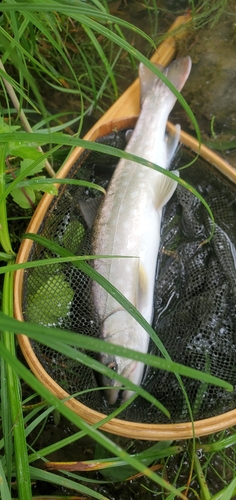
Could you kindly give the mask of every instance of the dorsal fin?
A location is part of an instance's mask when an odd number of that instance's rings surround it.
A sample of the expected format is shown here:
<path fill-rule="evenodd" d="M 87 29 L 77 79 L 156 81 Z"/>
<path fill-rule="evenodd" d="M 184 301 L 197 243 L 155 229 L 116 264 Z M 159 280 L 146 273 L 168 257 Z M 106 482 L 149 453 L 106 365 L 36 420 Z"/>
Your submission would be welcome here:
<path fill-rule="evenodd" d="M 99 207 L 104 197 L 101 196 L 87 200 L 81 199 L 79 201 L 79 206 L 82 214 L 87 225 L 89 229 L 91 229 L 93 224 Z"/>

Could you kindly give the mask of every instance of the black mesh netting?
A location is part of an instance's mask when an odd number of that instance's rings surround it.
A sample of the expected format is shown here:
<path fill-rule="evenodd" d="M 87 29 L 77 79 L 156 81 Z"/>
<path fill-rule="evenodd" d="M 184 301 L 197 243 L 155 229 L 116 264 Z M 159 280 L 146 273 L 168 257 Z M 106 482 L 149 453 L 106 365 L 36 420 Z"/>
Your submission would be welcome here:
<path fill-rule="evenodd" d="M 236 250 L 236 216 L 235 187 L 226 181 L 203 160 L 198 160 L 194 165 L 182 171 L 181 176 L 198 190 L 209 204 L 214 214 L 216 229 L 210 243 L 201 244 L 211 233 L 211 220 L 204 206 L 188 191 L 179 185 L 164 212 L 161 245 L 159 253 L 155 293 L 153 327 L 173 360 L 217 376 L 226 380 L 236 386 L 236 275 L 235 268 Z M 34 268 L 25 272 L 23 295 L 24 319 L 46 325 L 55 326 L 92 336 L 99 337 L 100 328 L 91 301 L 91 280 L 71 263 Z M 81 201 L 100 195 L 97 191 L 82 187 L 65 185 L 59 189 L 59 196 L 55 197 L 40 227 L 39 234 L 51 239 L 78 255 L 89 255 L 91 248 L 91 232 L 87 228 L 80 210 Z M 98 386 L 96 375 L 92 370 L 34 341 L 33 348 L 41 363 L 53 379 L 71 394 Z M 169 409 L 172 422 L 190 421 L 185 398 L 174 374 L 150 368 L 146 370 L 143 386 Z M 186 378 L 182 378 L 196 419 L 207 418 L 235 408 L 235 392 L 228 393 L 222 389 Z M 70 177 L 83 179 L 106 186 L 116 164 L 116 158 L 86 150 L 70 171 Z M 119 418 L 144 422 L 168 422 L 167 417 L 139 396 Z M 78 398 L 81 402 L 98 411 L 108 413 L 115 408 L 109 406 L 101 391 L 93 391 Z M 123 149 L 125 145 L 125 130 L 109 135 L 99 141 Z M 33 244 L 29 260 L 44 259 L 55 255 L 38 244 Z M 176 157 L 174 169 L 189 162 L 193 154 L 182 147 Z M 153 354 L 161 355 L 152 342 L 149 349 Z"/>

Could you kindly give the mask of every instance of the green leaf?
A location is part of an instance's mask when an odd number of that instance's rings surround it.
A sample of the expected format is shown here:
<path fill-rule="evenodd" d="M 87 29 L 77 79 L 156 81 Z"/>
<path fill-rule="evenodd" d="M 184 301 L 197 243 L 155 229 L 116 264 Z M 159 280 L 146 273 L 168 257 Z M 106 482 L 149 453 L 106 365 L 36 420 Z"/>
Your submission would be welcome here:
<path fill-rule="evenodd" d="M 236 488 L 236 477 L 234 477 L 233 481 L 230 483 L 226 489 L 222 490 L 222 496 L 218 497 L 221 500 L 228 500 L 232 499 L 235 494 Z"/>
<path fill-rule="evenodd" d="M 83 224 L 76 220 L 73 220 L 67 226 L 62 239 L 62 244 L 69 250 L 74 253 L 76 252 L 78 247 L 78 243 L 82 242 L 83 239 L 85 235 L 85 230 Z"/>
<path fill-rule="evenodd" d="M 26 170 L 32 163 L 32 166 L 35 160 L 30 158 L 25 158 L 19 163 L 21 164 L 20 171 L 22 172 Z M 41 172 L 45 165 L 45 160 L 42 160 L 37 166 L 32 168 L 29 175 L 33 175 L 39 172 Z M 41 152 L 37 157 L 36 159 L 38 159 L 42 154 Z"/>
<path fill-rule="evenodd" d="M 27 208 L 32 208 L 32 206 L 29 201 L 30 199 L 33 205 L 35 201 L 35 194 L 34 190 L 28 187 L 25 187 L 24 190 L 20 189 L 17 188 L 12 190 L 11 194 L 15 202 L 22 208 L 29 209 Z"/>
<path fill-rule="evenodd" d="M 97 443 L 95 451 L 94 459 L 101 462 L 105 462 L 105 468 L 100 470 L 100 473 L 107 479 L 114 481 L 125 481 L 136 472 L 134 468 L 123 461 L 116 458 L 110 459 L 110 455 L 105 448 L 102 447 L 101 444 Z M 143 463 L 143 465 L 148 466 L 161 457 L 169 456 L 168 450 L 165 455 L 165 450 L 170 448 L 171 441 L 165 441 L 156 443 L 143 452 L 133 455 L 133 457 Z M 171 447 L 171 453 L 179 453 L 179 447 Z M 114 460 L 114 466 L 111 465 Z"/>
<path fill-rule="evenodd" d="M 6 124 L 2 116 L 0 116 L 0 134 L 5 133 L 11 133 L 15 131 L 20 129 L 22 127 L 18 126 L 13 126 Z"/>
<path fill-rule="evenodd" d="M 18 156 L 22 158 L 26 158 L 34 160 L 37 160 L 41 155 L 42 157 L 42 153 L 36 149 L 37 145 L 35 144 L 30 145 L 30 143 L 27 147 L 23 142 L 22 146 L 21 143 L 13 143 L 17 145 L 11 151 L 13 155 Z"/>
<path fill-rule="evenodd" d="M 30 185 L 33 190 L 45 192 L 53 195 L 57 195 L 58 194 L 58 190 L 55 184 L 51 184 L 42 182 L 42 183 L 37 182 L 35 183 L 31 183 Z"/>
<path fill-rule="evenodd" d="M 204 142 L 205 145 L 210 148 L 214 150 L 225 151 L 232 149 L 236 149 L 236 143 L 235 139 L 234 141 L 214 140 L 210 140 L 212 141 L 208 141 Z"/>
<path fill-rule="evenodd" d="M 29 294 L 27 308 L 28 321 L 37 321 L 37 323 L 46 324 L 55 324 L 60 318 L 64 318 L 69 312 L 71 303 L 73 299 L 74 293 L 72 289 L 66 281 L 62 272 L 61 274 L 54 276 L 50 276 L 46 282 L 42 284 L 34 294 Z M 35 274 L 30 278 L 33 280 L 39 276 Z M 45 304 L 50 304 L 50 308 L 45 308 Z M 55 295 L 55 289 L 59 291 Z"/>

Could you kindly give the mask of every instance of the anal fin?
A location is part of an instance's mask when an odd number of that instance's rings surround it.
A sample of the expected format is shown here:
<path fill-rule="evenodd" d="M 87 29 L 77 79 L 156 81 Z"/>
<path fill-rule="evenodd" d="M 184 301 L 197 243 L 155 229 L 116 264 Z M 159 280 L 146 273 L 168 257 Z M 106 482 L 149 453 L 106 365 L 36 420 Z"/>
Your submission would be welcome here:
<path fill-rule="evenodd" d="M 169 168 L 169 166 L 175 153 L 179 143 L 180 135 L 181 128 L 179 124 L 176 124 L 174 130 L 169 132 L 168 132 L 166 137 L 167 157 L 167 164 Z"/>

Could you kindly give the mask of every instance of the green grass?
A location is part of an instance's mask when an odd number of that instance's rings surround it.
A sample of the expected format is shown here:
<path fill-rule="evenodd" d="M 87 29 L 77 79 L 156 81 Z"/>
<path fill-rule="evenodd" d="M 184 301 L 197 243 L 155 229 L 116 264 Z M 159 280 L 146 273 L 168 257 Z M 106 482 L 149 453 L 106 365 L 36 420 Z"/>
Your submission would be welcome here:
<path fill-rule="evenodd" d="M 119 93 L 116 75 L 122 65 L 134 67 L 137 59 L 152 67 L 145 57 L 126 41 L 123 31 L 142 37 L 151 49 L 154 45 L 152 39 L 124 20 L 109 14 L 109 2 L 47 1 L 24 2 L 5 0 L 1 3 L 0 40 L 2 59 L 0 75 L 7 83 L 2 82 L 0 105 L 2 115 L 9 129 L 0 131 L 0 235 L 2 264 L 0 272 L 4 277 L 0 318 L 2 331 L 0 344 L 1 364 L 1 414 L 2 428 L 0 444 L 1 453 L 0 468 L 0 494 L 2 499 L 7 500 L 17 496 L 21 500 L 32 499 L 32 482 L 42 481 L 78 496 L 84 495 L 102 500 L 107 498 L 104 488 L 110 484 L 126 480 L 138 471 L 142 473 L 139 488 L 145 492 L 152 490 L 163 499 L 194 497 L 193 489 L 198 489 L 203 500 L 228 500 L 236 494 L 236 482 L 234 477 L 236 436 L 235 429 L 204 439 L 180 443 L 165 442 L 146 445 L 142 451 L 135 449 L 139 444 L 122 442 L 101 432 L 99 427 L 121 411 L 125 405 L 94 426 L 89 425 L 49 392 L 17 358 L 15 350 L 15 334 L 22 332 L 73 358 L 76 354 L 73 345 L 99 351 L 102 341 L 88 339 L 72 333 L 45 327 L 19 324 L 13 318 L 13 270 L 22 267 L 14 265 L 14 236 L 11 232 L 8 209 L 12 189 L 34 189 L 39 197 L 43 185 L 50 189 L 53 179 L 39 178 L 37 168 L 47 158 L 53 167 L 58 166 L 58 158 L 63 161 L 72 147 L 85 144 L 79 137 L 85 116 L 97 108 L 99 113 L 104 107 L 100 97 L 110 100 L 116 99 Z M 58 475 L 41 467 L 42 462 L 46 464 L 50 455 L 65 448 L 65 462 L 67 446 L 73 444 L 77 447 L 84 436 L 90 436 L 94 455 L 92 461 L 100 471 L 99 477 L 81 471 L 65 470 Z M 176 372 L 181 384 L 181 374 L 199 378 L 199 373 L 171 361 L 161 345 L 165 359 L 116 348 L 118 353 L 138 358 L 148 364 Z M 193 27 L 216 22 L 228 3 L 222 0 L 213 2 L 188 2 L 195 15 Z M 55 90 L 78 100 L 78 117 L 62 111 L 53 115 L 45 107 L 45 96 Z M 45 445 L 45 426 L 49 416 L 57 418 L 59 413 L 74 425 L 73 429 L 67 436 Z M 39 145 L 46 150 L 22 169 L 19 142 L 31 149 L 30 156 Z M 57 263 L 67 260 L 89 271 L 84 260 L 65 253 L 57 247 Z M 118 292 L 117 298 L 153 336 L 152 329 Z M 179 93 L 179 99 L 200 138 L 198 125 L 191 110 Z M 155 26 L 158 18 L 156 2 L 145 0 L 150 17 L 155 11 Z M 219 492 L 211 496 L 210 478 L 214 475 L 219 483 Z M 100 145 L 90 145 L 91 149 L 110 152 L 111 148 Z M 31 395 L 22 401 L 26 383 L 30 386 Z M 71 127 L 78 134 L 72 138 L 65 131 Z M 137 391 L 158 405 L 142 388 Z M 102 286 L 113 292 L 110 284 L 101 279 Z M 161 470 L 151 470 L 149 466 L 157 463 L 161 465 Z M 5 168 L 15 171 L 15 178 L 9 173 L 5 176 Z M 90 363 L 89 359 L 81 354 L 81 362 Z M 21 123 L 26 131 L 13 129 Z M 101 370 L 99 363 L 92 360 L 95 369 Z M 204 381 L 211 382 L 209 375 L 203 374 Z M 31 119 L 36 111 L 36 125 Z M 117 150 L 116 155 L 129 156 Z M 215 383 L 230 387 L 215 379 Z M 50 247 L 53 243 L 40 241 Z M 33 262 L 28 267 L 42 264 Z M 128 54 L 122 63 L 124 51 Z M 93 270 L 94 279 L 100 279 Z M 40 466 L 35 461 L 40 459 Z"/>

